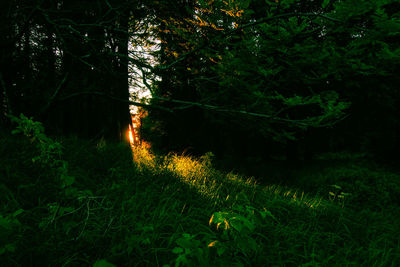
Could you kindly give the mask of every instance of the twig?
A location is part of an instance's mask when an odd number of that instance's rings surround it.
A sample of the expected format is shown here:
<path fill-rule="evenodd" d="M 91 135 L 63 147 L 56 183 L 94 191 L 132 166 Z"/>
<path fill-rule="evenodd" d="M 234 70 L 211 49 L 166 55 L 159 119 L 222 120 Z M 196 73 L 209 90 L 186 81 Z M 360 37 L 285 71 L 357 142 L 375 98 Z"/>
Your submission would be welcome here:
<path fill-rule="evenodd" d="M 229 113 L 240 114 L 248 116 L 262 118 L 267 119 L 278 122 L 285 123 L 294 124 L 302 126 L 310 126 L 314 123 L 308 119 L 298 120 L 282 118 L 275 115 L 272 115 L 261 113 L 250 112 L 243 110 L 228 109 L 224 107 L 216 106 L 202 103 L 187 101 L 166 98 L 153 96 L 153 98 L 168 102 L 180 104 L 185 104 L 185 106 L 177 107 L 171 109 L 176 110 L 180 110 L 192 107 L 194 106 L 209 110 L 220 112 L 225 112 Z M 324 127 L 333 125 L 342 120 L 346 118 L 346 115 L 334 121 L 324 124 L 319 124 L 318 127 Z"/>
<path fill-rule="evenodd" d="M 301 126 L 309 126 L 313 125 L 312 121 L 309 119 L 298 120 L 282 118 L 275 115 L 271 115 L 262 113 L 250 112 L 243 110 L 227 109 L 229 108 L 218 106 L 212 105 L 196 102 L 180 100 L 154 96 L 152 98 L 154 99 L 177 104 L 183 104 L 183 106 L 176 107 L 170 108 L 166 108 L 158 105 L 150 104 L 146 104 L 128 100 L 123 99 L 116 97 L 110 96 L 100 92 L 78 92 L 62 98 L 58 99 L 57 103 L 58 102 L 63 101 L 80 96 L 85 95 L 94 95 L 108 98 L 115 101 L 126 103 L 133 105 L 151 109 L 157 109 L 169 112 L 173 112 L 177 110 L 187 109 L 193 107 L 199 107 L 208 110 L 219 112 L 224 112 L 229 113 L 246 115 L 247 116 L 268 119 L 272 121 L 284 123 L 295 124 Z M 342 120 L 348 116 L 342 116 L 336 120 L 329 123 L 314 125 L 320 127 L 324 127 L 331 126 Z"/>
<path fill-rule="evenodd" d="M 85 95 L 93 95 L 103 97 L 119 102 L 126 103 L 131 105 L 152 109 L 150 108 L 159 109 L 168 112 L 174 112 L 172 111 L 174 110 L 163 107 L 156 105 L 151 105 L 133 101 L 128 100 L 108 95 L 104 93 L 98 92 L 77 92 L 61 98 L 57 99 L 56 102 L 61 102 L 77 97 Z"/>
<path fill-rule="evenodd" d="M 3 98 L 4 97 L 5 104 L 7 108 L 7 109 L 8 110 L 4 111 L 10 115 L 13 115 L 13 113 L 8 99 L 7 92 L 6 84 L 5 84 L 1 71 L 0 74 L 0 82 L 3 89 L 3 92 L 0 93 L 4 94 Z M 2 106 L 3 104 L 4 103 L 0 103 Z"/>
<path fill-rule="evenodd" d="M 342 23 L 343 22 L 339 20 L 319 13 L 284 13 L 286 14 L 282 14 L 274 16 L 261 19 L 257 21 L 246 24 L 227 32 L 227 33 L 223 34 L 222 37 L 227 37 L 231 35 L 244 29 L 258 25 L 269 21 L 281 18 L 295 16 L 321 17 L 330 21 Z M 188 56 L 193 54 L 205 48 L 212 43 L 215 39 L 220 38 L 220 36 L 217 36 L 210 40 L 205 41 L 203 44 L 196 48 L 182 55 L 177 59 L 169 64 L 165 66 L 157 66 L 158 69 L 163 70 L 170 68 L 176 64 L 183 60 Z"/>
<path fill-rule="evenodd" d="M 67 79 L 69 75 L 69 71 L 68 73 L 66 73 L 62 81 L 60 82 L 51 98 L 50 99 L 45 107 L 44 106 L 40 112 L 40 114 L 42 114 L 47 111 L 47 110 L 51 105 L 58 94 L 62 86 L 65 82 Z"/>

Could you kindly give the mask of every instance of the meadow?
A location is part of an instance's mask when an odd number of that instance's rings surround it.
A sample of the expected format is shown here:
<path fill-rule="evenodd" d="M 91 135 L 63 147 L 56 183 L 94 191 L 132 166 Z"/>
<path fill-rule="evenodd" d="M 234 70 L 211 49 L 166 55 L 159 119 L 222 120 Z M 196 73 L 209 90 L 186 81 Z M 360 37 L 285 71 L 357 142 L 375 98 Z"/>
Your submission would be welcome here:
<path fill-rule="evenodd" d="M 212 152 L 199 157 L 178 154 L 158 155 L 152 152 L 148 145 L 137 146 L 132 149 L 126 144 L 68 138 L 53 139 L 46 136 L 42 125 L 22 117 L 14 134 L 4 133 L 0 136 L 0 266 L 259 266 L 400 266 L 400 174 L 395 170 L 376 163 L 364 156 L 347 152 L 324 154 L 307 165 L 293 170 L 291 179 L 269 181 L 267 172 L 261 177 L 248 177 L 231 172 L 216 169 Z M 277 176 L 280 172 L 279 167 L 267 166 Z"/>

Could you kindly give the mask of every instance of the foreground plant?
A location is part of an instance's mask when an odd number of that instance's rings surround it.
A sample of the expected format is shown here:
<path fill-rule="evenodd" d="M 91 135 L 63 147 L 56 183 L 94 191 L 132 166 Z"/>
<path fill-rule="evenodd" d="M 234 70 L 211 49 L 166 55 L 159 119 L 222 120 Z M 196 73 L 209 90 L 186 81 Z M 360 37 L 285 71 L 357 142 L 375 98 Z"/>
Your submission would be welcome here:
<path fill-rule="evenodd" d="M 196 235 L 185 233 L 181 237 L 176 240 L 177 247 L 174 248 L 172 252 L 176 254 L 175 266 L 187 265 L 192 266 L 209 266 L 209 264 L 215 264 L 220 265 L 236 263 L 240 266 L 245 265 L 251 265 L 251 262 L 245 261 L 256 257 L 261 253 L 263 246 L 263 242 L 267 241 L 267 237 L 261 234 L 261 229 L 277 220 L 269 210 L 259 210 L 251 205 L 245 194 L 237 194 L 235 202 L 231 208 L 213 213 L 209 221 L 209 226 L 215 226 L 214 231 L 210 233 L 203 233 Z"/>
<path fill-rule="evenodd" d="M 32 117 L 30 119 L 22 114 L 21 113 L 19 117 L 9 116 L 13 122 L 17 123 L 16 128 L 12 132 L 12 134 L 22 134 L 29 138 L 30 142 L 35 145 L 40 154 L 32 158 L 33 163 L 37 162 L 41 164 L 45 167 L 50 168 L 56 170 L 57 177 L 61 188 L 65 188 L 72 185 L 76 179 L 72 176 L 68 175 L 68 163 L 64 160 L 61 159 L 62 153 L 62 145 L 58 142 L 46 136 L 44 132 L 44 128 L 41 122 L 34 121 Z"/>

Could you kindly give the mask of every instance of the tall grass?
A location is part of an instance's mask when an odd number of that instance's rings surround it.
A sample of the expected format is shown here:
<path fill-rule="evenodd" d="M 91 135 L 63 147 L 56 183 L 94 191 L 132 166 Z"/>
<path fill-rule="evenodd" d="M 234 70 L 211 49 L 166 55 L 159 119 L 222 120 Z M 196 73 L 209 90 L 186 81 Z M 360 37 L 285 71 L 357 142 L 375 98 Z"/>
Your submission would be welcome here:
<path fill-rule="evenodd" d="M 57 172 L 47 165 L 31 161 L 42 152 L 28 140 L 21 137 L 9 137 L 0 139 L 0 266 L 237 266 L 400 266 L 400 247 L 398 235 L 400 229 L 399 194 L 399 175 L 382 169 L 371 169 L 370 165 L 362 164 L 327 167 L 313 173 L 299 172 L 299 182 L 295 187 L 275 185 L 258 185 L 255 178 L 219 171 L 213 167 L 213 156 L 210 152 L 199 159 L 183 155 L 154 155 L 148 148 L 137 146 L 131 152 L 130 147 L 122 144 L 95 143 L 76 139 L 54 140 L 63 147 L 62 161 L 68 163 L 64 172 L 75 179 L 71 185 L 60 187 L 57 179 L 52 179 Z M 313 183 L 318 190 L 306 191 L 307 183 Z"/>

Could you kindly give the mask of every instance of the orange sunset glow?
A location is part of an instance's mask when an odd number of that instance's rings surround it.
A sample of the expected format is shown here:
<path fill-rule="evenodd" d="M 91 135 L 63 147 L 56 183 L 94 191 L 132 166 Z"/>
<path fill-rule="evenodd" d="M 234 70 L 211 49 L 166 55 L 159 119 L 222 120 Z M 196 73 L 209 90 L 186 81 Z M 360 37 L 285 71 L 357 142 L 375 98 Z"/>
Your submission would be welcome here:
<path fill-rule="evenodd" d="M 134 137 L 134 135 L 131 123 L 129 126 L 128 132 L 128 136 L 130 143 L 131 146 L 135 145 L 134 144 L 134 140 L 135 142 Z"/>
<path fill-rule="evenodd" d="M 142 143 L 139 133 L 140 133 L 141 122 L 141 118 L 142 118 L 147 115 L 147 113 L 142 111 L 136 114 L 132 114 L 131 116 L 131 120 L 132 122 L 129 126 L 127 134 L 128 139 L 132 147 L 135 146 L 136 146 Z"/>

